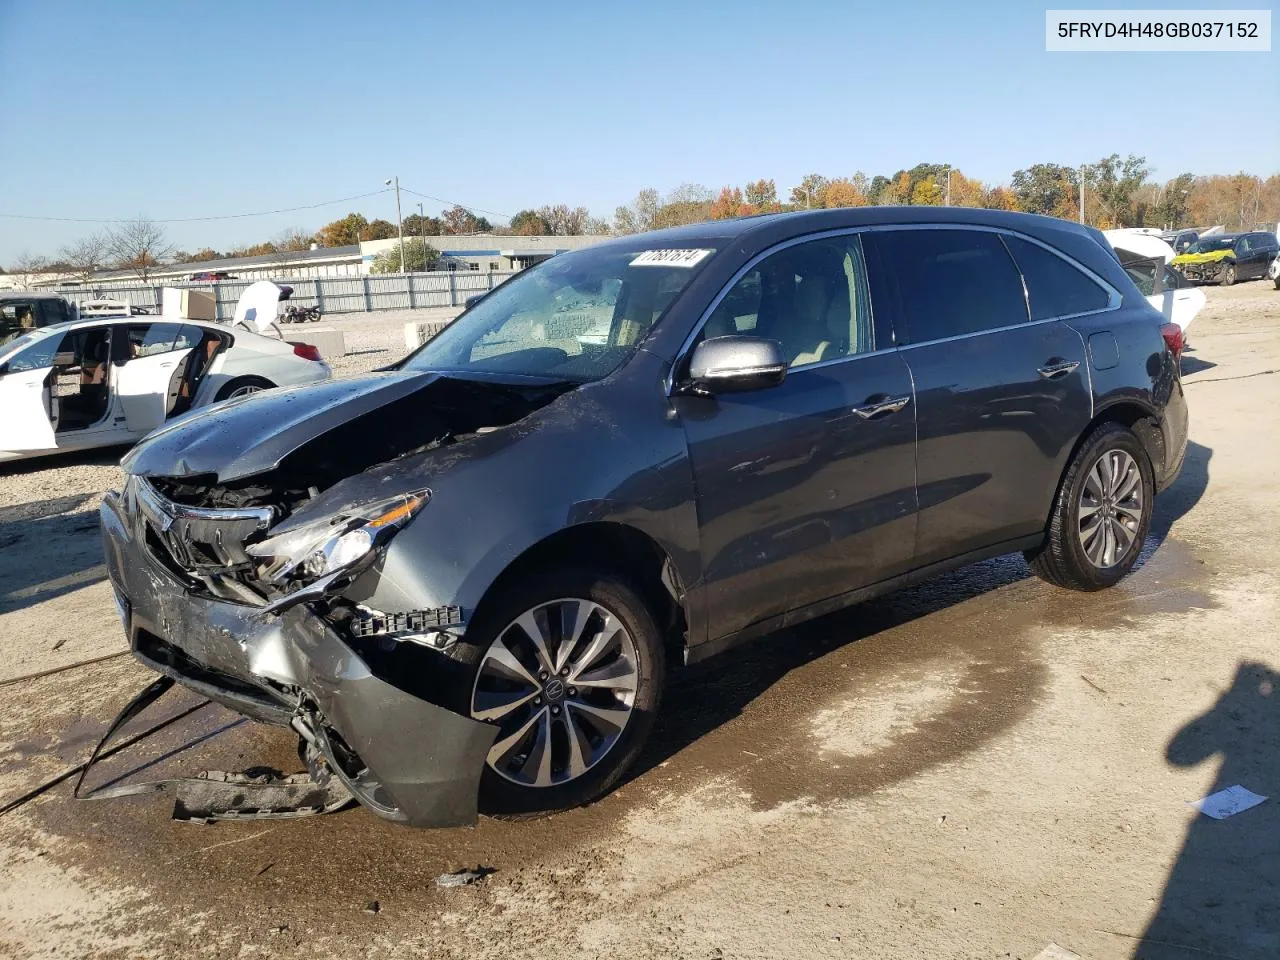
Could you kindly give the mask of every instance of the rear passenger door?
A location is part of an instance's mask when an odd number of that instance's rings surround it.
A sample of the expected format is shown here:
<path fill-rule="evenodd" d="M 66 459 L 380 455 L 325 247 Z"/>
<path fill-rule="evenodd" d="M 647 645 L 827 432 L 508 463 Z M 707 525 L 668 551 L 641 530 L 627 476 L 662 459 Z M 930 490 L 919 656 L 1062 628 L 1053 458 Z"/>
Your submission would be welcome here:
<path fill-rule="evenodd" d="M 1041 533 L 1067 456 L 1091 419 L 1092 405 L 1084 342 L 1058 315 L 1107 307 L 1110 295 L 1085 275 L 1058 277 L 1068 263 L 1038 245 L 987 229 L 915 228 L 877 230 L 867 234 L 876 312 L 892 316 L 895 335 L 913 377 L 917 409 L 917 493 L 919 505 L 914 564 L 920 566 Z M 1043 276 L 1038 301 L 1032 305 L 1015 252 Z"/>

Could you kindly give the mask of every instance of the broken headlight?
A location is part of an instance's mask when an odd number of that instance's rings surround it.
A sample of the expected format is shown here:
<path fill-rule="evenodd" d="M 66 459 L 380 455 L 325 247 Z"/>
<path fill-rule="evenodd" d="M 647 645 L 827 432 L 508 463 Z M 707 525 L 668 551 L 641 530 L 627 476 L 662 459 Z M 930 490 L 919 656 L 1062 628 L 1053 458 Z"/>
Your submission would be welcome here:
<path fill-rule="evenodd" d="M 303 525 L 246 548 L 246 554 L 266 561 L 259 574 L 267 581 L 280 587 L 304 585 L 345 570 L 354 571 L 372 561 L 378 549 L 409 522 L 428 501 L 430 493 L 424 490 L 365 505 L 349 513 Z"/>

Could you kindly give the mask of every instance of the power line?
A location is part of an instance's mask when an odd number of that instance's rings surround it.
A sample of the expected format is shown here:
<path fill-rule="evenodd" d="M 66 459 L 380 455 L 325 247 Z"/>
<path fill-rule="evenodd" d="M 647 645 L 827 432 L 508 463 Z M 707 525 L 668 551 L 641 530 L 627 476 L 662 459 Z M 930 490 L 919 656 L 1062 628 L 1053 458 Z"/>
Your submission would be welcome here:
<path fill-rule="evenodd" d="M 391 192 L 388 188 L 367 193 L 311 204 L 279 209 L 235 214 L 177 218 L 146 218 L 158 223 L 180 223 L 217 221 L 248 218 L 315 209 L 321 207 L 364 199 Z M 37 221 L 87 223 L 131 223 L 138 218 L 82 218 L 0 213 L 1 218 Z"/>
<path fill-rule="evenodd" d="M 286 208 L 230 214 L 174 218 L 145 218 L 157 223 L 188 223 L 221 221 L 250 218 L 302 211 L 365 199 L 391 192 L 388 188 L 367 193 Z M 61 217 L 0 212 L 0 218 L 30 221 L 76 223 L 115 224 L 134 222 L 134 218 Z M 508 219 L 511 215 L 421 193 L 402 186 L 402 191 L 449 206 L 460 206 L 470 210 Z"/>
<path fill-rule="evenodd" d="M 437 197 L 413 190 L 402 185 L 401 190 L 405 192 L 449 206 L 459 206 L 471 211 L 477 211 L 510 220 L 512 215 L 504 213 Z"/>

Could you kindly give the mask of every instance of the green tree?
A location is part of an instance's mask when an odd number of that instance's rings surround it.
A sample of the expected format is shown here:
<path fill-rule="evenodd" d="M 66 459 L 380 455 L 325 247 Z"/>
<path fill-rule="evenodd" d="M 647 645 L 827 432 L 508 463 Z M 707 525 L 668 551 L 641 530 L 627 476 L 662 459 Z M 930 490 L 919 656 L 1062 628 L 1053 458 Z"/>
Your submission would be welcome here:
<path fill-rule="evenodd" d="M 419 237 L 408 237 L 403 241 L 405 270 L 409 272 L 420 272 L 432 270 L 437 266 L 440 256 L 439 251 L 425 242 Z M 376 274 L 399 273 L 401 268 L 400 243 L 375 256 L 370 268 L 371 272 Z"/>
<path fill-rule="evenodd" d="M 1019 209 L 1028 212 L 1071 219 L 1079 214 L 1077 202 L 1079 177 L 1077 169 L 1050 163 L 1042 163 L 1014 172 L 1011 179 L 1012 190 L 1017 199 Z"/>
<path fill-rule="evenodd" d="M 1130 155 L 1121 161 L 1119 154 L 1113 154 L 1086 168 L 1086 220 L 1102 227 L 1121 227 L 1135 224 L 1139 218 L 1134 202 L 1135 193 L 1145 180 L 1150 171 L 1145 165 L 1145 157 Z M 1090 186 L 1101 208 L 1100 213 L 1089 210 L 1088 193 Z"/>
<path fill-rule="evenodd" d="M 396 238 L 398 234 L 396 225 L 384 219 L 375 219 L 367 224 L 366 229 L 362 232 L 361 239 L 366 241 Z"/>
<path fill-rule="evenodd" d="M 811 173 L 802 178 L 801 183 L 791 189 L 789 199 L 791 204 L 799 208 L 816 208 L 820 206 L 820 197 L 830 181 L 826 178 L 816 173 Z"/>
<path fill-rule="evenodd" d="M 403 219 L 403 229 L 405 237 L 416 236 L 440 236 L 444 231 L 444 226 L 441 220 L 437 218 L 418 214 L 411 214 Z"/>

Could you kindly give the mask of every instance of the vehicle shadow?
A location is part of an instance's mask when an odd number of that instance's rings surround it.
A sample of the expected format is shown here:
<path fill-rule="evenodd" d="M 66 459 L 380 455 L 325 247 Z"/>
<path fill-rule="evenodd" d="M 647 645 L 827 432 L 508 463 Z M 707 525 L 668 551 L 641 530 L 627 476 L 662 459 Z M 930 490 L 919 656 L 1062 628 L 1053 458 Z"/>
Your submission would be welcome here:
<path fill-rule="evenodd" d="M 1241 662 L 1231 686 L 1208 711 L 1180 729 L 1166 747 L 1166 760 L 1175 767 L 1191 767 L 1219 758 L 1219 771 L 1206 795 L 1238 784 L 1269 799 L 1259 806 L 1221 821 L 1198 814 L 1188 829 L 1184 844 L 1172 867 L 1157 910 L 1132 955 L 1137 960 L 1192 960 L 1197 957 L 1272 958 L 1280 954 L 1280 775 L 1280 672 L 1264 663 Z"/>
<path fill-rule="evenodd" d="M 83 451 L 72 451 L 0 463 L 0 477 L 26 475 L 61 467 L 86 466 L 112 466 L 117 465 L 130 448 L 129 444 Z"/>
<path fill-rule="evenodd" d="M 1183 465 L 1175 483 L 1156 498 L 1146 549 L 1147 553 L 1164 542 L 1176 522 L 1192 510 L 1204 495 L 1209 481 L 1209 464 L 1213 454 L 1213 449 L 1189 440 Z"/>
<path fill-rule="evenodd" d="M 97 513 L 92 511 L 72 512 L 91 499 L 91 495 L 76 495 L 45 502 L 0 509 L 0 614 L 16 611 L 58 597 L 106 578 Z"/>
<path fill-rule="evenodd" d="M 1212 369 L 1219 365 L 1215 362 L 1203 360 L 1196 357 L 1183 354 L 1181 358 L 1181 373 L 1185 376 L 1189 376 Z"/>

